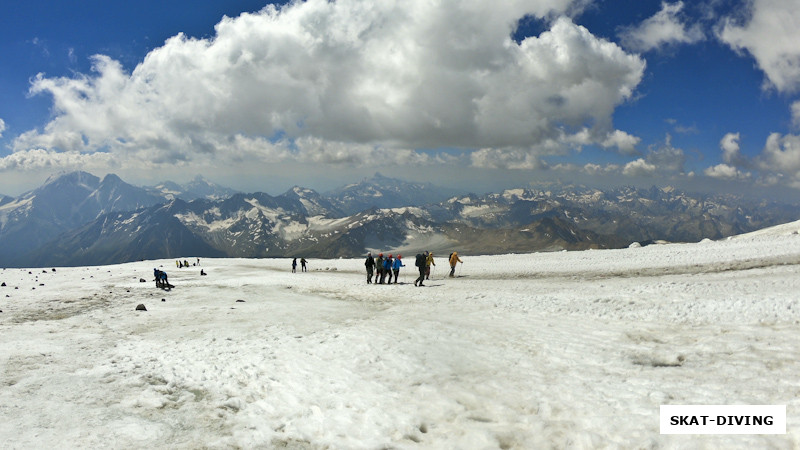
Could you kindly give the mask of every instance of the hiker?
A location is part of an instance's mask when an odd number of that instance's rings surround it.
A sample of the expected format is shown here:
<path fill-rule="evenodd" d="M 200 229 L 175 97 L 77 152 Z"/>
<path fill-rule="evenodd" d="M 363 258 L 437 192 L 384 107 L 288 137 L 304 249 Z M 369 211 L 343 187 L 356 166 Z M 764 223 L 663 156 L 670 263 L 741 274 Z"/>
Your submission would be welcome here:
<path fill-rule="evenodd" d="M 177 259 L 176 261 L 176 266 L 177 268 L 181 268 L 181 264 Z"/>
<path fill-rule="evenodd" d="M 375 266 L 375 261 L 371 253 L 372 252 L 368 252 L 365 262 L 365 264 L 367 275 L 367 283 L 370 284 L 372 283 L 373 270 Z"/>
<path fill-rule="evenodd" d="M 378 257 L 375 262 L 377 264 L 375 265 L 376 271 L 375 280 L 375 284 L 380 284 L 383 277 L 383 264 L 384 260 L 383 253 L 379 253 Z"/>
<path fill-rule="evenodd" d="M 463 261 L 458 257 L 458 253 L 457 252 L 453 252 L 450 256 L 449 262 L 450 264 L 451 270 L 449 276 L 450 277 L 454 277 L 455 275 L 456 266 L 459 262 L 463 263 Z"/>
<path fill-rule="evenodd" d="M 306 268 L 307 261 L 304 259 L 306 258 L 301 258 L 301 271 L 303 272 L 307 272 L 307 266 Z"/>
<path fill-rule="evenodd" d="M 200 275 L 202 276 L 206 276 L 208 274 L 204 272 L 204 269 L 201 269 Z"/>
<path fill-rule="evenodd" d="M 426 280 L 429 280 L 429 278 L 431 270 L 431 265 L 435 265 L 435 263 L 433 258 L 433 254 L 431 251 L 430 253 L 426 252 L 427 254 L 425 265 L 425 272 Z"/>
<path fill-rule="evenodd" d="M 183 261 L 184 267 L 189 268 L 190 266 L 187 260 L 185 260 Z"/>
<path fill-rule="evenodd" d="M 427 256 L 427 251 L 416 255 L 415 265 L 419 271 L 419 277 L 415 280 L 414 285 L 417 286 L 424 286 L 423 282 L 425 277 L 425 272 Z"/>
<path fill-rule="evenodd" d="M 158 270 L 157 268 L 154 268 L 154 274 L 156 282 L 156 287 L 158 288 L 167 289 L 172 287 L 168 281 L 167 273 L 163 271 Z"/>
<path fill-rule="evenodd" d="M 385 284 L 391 284 L 392 272 L 393 259 L 393 255 L 389 254 L 387 258 L 384 259 L 383 264 L 383 270 L 381 278 L 381 284 L 385 283 L 384 282 L 384 277 L 388 275 L 388 282 Z"/>
<path fill-rule="evenodd" d="M 400 268 L 406 266 L 401 262 L 402 255 L 398 254 L 397 258 L 394 261 L 392 265 L 392 269 L 394 274 L 394 284 L 398 284 L 398 279 Z M 391 274 L 390 277 L 389 281 L 391 284 Z"/>
<path fill-rule="evenodd" d="M 294 258 L 292 262 L 292 273 L 296 273 L 297 262 L 297 258 Z"/>

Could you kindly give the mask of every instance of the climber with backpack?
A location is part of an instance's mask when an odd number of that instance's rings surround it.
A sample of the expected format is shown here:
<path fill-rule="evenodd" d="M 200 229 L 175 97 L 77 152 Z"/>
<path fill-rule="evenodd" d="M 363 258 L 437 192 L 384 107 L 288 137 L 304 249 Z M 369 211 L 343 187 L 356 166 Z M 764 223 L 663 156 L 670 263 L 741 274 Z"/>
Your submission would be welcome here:
<path fill-rule="evenodd" d="M 423 282 L 425 277 L 426 266 L 426 262 L 428 253 L 427 251 L 416 255 L 415 265 L 419 271 L 419 277 L 415 281 L 414 286 L 424 286 Z"/>

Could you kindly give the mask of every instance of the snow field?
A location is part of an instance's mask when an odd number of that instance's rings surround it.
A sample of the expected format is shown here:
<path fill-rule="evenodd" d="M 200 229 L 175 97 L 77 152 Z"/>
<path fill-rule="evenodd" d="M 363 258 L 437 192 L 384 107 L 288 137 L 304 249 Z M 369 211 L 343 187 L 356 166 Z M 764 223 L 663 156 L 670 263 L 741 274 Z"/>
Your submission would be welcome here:
<path fill-rule="evenodd" d="M 410 263 L 401 273 L 401 285 L 366 285 L 362 259 L 311 260 L 308 273 L 290 273 L 290 260 L 204 259 L 200 263 L 209 276 L 199 277 L 199 268 L 177 269 L 171 260 L 139 262 L 106 267 L 0 270 L 0 310 L 0 437 L 8 448 L 389 448 L 795 448 L 800 446 L 800 235 L 764 233 L 724 241 L 642 247 L 633 249 L 471 257 L 463 254 L 458 279 L 443 278 L 449 269 L 444 258 L 437 258 L 435 277 L 422 288 L 414 288 L 415 269 Z M 659 434 L 659 406 L 663 404 L 787 404 L 787 434 L 771 436 L 684 436 Z M 162 265 L 176 289 L 166 292 L 153 288 L 152 268 Z M 149 311 L 133 311 L 142 302 Z"/>

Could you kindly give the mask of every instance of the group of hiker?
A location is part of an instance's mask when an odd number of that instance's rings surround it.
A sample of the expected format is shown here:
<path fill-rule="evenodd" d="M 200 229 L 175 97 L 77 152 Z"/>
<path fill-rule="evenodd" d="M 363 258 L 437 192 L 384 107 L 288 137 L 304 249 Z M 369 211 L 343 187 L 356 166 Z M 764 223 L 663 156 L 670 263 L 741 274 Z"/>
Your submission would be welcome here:
<path fill-rule="evenodd" d="M 301 266 L 301 271 L 303 272 L 307 272 L 307 261 L 305 258 L 301 258 L 300 262 Z M 292 273 L 296 273 L 297 263 L 297 258 L 293 258 L 292 265 Z"/>
<path fill-rule="evenodd" d="M 186 268 L 190 267 L 190 265 L 188 261 L 184 259 L 183 261 L 177 260 L 176 261 L 176 267 L 179 268 Z M 193 265 L 198 266 L 200 265 L 200 260 L 198 257 L 196 263 L 193 263 Z"/>
<path fill-rule="evenodd" d="M 398 284 L 400 268 L 406 267 L 402 260 L 402 255 L 398 253 L 396 257 L 392 254 L 385 255 L 380 252 L 376 258 L 369 252 L 366 258 L 365 265 L 367 273 L 367 283 L 372 284 L 374 279 L 374 284 Z M 434 254 L 428 250 L 416 255 L 415 264 L 420 274 L 413 284 L 416 286 L 424 286 L 423 282 L 430 279 L 431 271 L 431 266 L 435 266 Z M 167 273 L 154 267 L 154 276 L 157 288 L 168 289 L 175 287 L 168 283 Z M 459 257 L 457 252 L 452 252 L 449 257 L 450 269 L 449 277 L 454 277 L 457 264 L 463 262 Z M 306 272 L 308 261 L 304 258 L 300 258 L 301 271 Z M 176 266 L 180 268 L 189 267 L 188 261 L 176 261 Z M 296 273 L 298 262 L 296 257 L 292 259 L 292 272 Z M 194 265 L 199 266 L 199 257 Z M 206 275 L 202 269 L 200 275 Z"/>
<path fill-rule="evenodd" d="M 394 283 L 396 284 L 399 276 L 400 268 L 405 266 L 402 261 L 402 255 L 399 253 L 395 259 L 391 253 L 387 256 L 380 252 L 377 258 L 373 258 L 372 254 L 368 253 L 365 264 L 367 272 L 367 282 L 372 284 L 373 272 L 375 275 L 375 284 L 392 284 L 392 277 L 394 274 Z"/>
<path fill-rule="evenodd" d="M 374 279 L 374 284 L 392 284 L 392 276 L 394 276 L 394 284 L 398 283 L 400 268 L 405 266 L 402 261 L 402 255 L 398 254 L 396 258 L 391 254 L 385 257 L 383 253 L 378 254 L 377 258 L 373 257 L 372 253 L 368 252 L 365 262 L 365 266 L 367 274 L 367 283 L 372 284 Z M 430 279 L 431 270 L 431 266 L 435 266 L 434 256 L 432 252 L 426 251 L 416 255 L 415 264 L 419 271 L 419 276 L 414 283 L 415 286 L 424 286 L 423 282 Z M 457 251 L 450 254 L 449 261 L 451 269 L 449 277 L 454 277 L 457 263 L 463 262 L 458 256 Z"/>

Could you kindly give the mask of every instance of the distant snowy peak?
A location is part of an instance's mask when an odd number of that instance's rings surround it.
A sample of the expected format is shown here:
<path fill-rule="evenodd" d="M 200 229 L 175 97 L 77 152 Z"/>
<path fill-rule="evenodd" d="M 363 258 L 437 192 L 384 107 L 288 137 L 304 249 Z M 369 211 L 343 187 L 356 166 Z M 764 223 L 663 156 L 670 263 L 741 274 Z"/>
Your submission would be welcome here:
<path fill-rule="evenodd" d="M 44 191 L 65 186 L 75 186 L 83 188 L 87 190 L 94 190 L 99 185 L 100 179 L 96 176 L 86 172 L 80 171 L 76 171 L 72 172 L 62 172 L 49 176 L 46 180 L 43 185 L 39 187 L 36 191 Z"/>
<path fill-rule="evenodd" d="M 353 214 L 371 208 L 391 208 L 407 206 L 420 206 L 439 203 L 456 194 L 454 190 L 436 186 L 430 183 L 414 183 L 392 178 L 377 173 L 371 178 L 365 179 L 358 183 L 347 185 L 327 193 L 326 197 L 346 214 Z"/>
<path fill-rule="evenodd" d="M 219 185 L 210 181 L 199 175 L 191 181 L 184 184 L 180 184 L 170 181 L 165 181 L 146 189 L 152 193 L 168 200 L 179 198 L 186 201 L 191 201 L 197 199 L 220 200 L 231 197 L 239 191 Z"/>
<path fill-rule="evenodd" d="M 190 182 L 185 185 L 184 186 L 185 191 L 197 198 L 216 199 L 221 199 L 229 197 L 238 192 L 238 191 L 214 183 L 198 175 Z"/>
<path fill-rule="evenodd" d="M 330 201 L 312 189 L 304 188 L 299 186 L 295 186 L 280 196 L 282 197 L 300 202 L 304 208 L 307 216 L 315 216 L 322 215 L 326 216 L 339 217 L 343 215 L 337 207 Z"/>

